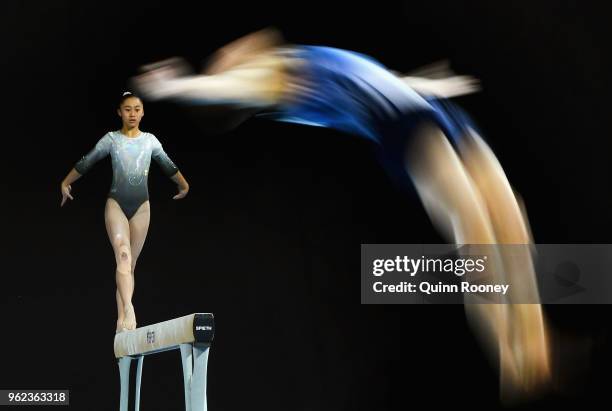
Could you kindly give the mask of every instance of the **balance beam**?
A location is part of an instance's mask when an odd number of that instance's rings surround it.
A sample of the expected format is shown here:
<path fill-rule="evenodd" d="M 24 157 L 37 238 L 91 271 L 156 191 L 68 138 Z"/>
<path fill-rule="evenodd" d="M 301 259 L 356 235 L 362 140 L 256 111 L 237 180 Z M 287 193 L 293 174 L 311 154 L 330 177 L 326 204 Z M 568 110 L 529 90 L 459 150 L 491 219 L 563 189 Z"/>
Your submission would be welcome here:
<path fill-rule="evenodd" d="M 208 356 L 209 351 L 214 335 L 214 318 L 212 313 L 196 313 L 170 320 L 115 334 L 114 345 L 114 352 L 117 359 L 120 373 L 121 390 L 120 397 L 120 411 L 127 411 L 128 407 L 130 380 L 130 365 L 132 360 L 137 359 L 137 364 L 135 402 L 135 411 L 140 411 L 140 390 L 143 360 L 144 356 L 180 348 L 184 380 L 184 390 L 186 411 L 206 411 L 206 379 Z"/>

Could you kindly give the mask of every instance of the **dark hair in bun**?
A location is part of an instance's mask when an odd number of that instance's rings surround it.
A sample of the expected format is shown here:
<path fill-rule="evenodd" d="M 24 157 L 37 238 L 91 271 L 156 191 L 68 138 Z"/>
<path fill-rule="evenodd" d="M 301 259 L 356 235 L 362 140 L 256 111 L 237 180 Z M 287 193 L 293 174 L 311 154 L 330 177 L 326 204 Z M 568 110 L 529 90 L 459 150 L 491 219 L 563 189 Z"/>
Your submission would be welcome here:
<path fill-rule="evenodd" d="M 121 107 L 125 100 L 132 97 L 137 98 L 142 101 L 142 99 L 137 95 L 129 91 L 125 91 L 127 92 L 124 92 L 119 100 L 118 105 L 118 107 Z"/>

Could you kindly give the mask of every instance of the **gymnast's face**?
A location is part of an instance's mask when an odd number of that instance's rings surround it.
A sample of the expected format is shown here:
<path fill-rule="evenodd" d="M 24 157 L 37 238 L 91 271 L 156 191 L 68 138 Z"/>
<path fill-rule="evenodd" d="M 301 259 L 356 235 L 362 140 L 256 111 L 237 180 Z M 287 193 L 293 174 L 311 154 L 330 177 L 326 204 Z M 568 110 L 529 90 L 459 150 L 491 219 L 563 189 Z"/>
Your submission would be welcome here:
<path fill-rule="evenodd" d="M 130 97 L 125 99 L 118 110 L 118 114 L 121 118 L 123 122 L 123 125 L 129 129 L 134 128 L 138 128 L 141 120 L 144 114 L 144 110 L 142 101 L 136 97 Z"/>

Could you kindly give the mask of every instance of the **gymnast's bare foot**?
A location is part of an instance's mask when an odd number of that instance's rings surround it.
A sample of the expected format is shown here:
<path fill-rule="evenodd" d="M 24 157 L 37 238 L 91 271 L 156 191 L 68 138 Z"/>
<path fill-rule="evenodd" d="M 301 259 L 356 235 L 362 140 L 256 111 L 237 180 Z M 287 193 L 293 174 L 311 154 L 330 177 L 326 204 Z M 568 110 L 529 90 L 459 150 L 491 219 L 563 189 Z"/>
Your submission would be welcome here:
<path fill-rule="evenodd" d="M 123 321 L 123 328 L 127 329 L 128 330 L 134 330 L 136 327 L 136 318 L 133 305 L 130 303 L 131 304 L 126 304 L 124 308 L 124 313 L 125 317 Z"/>
<path fill-rule="evenodd" d="M 116 334 L 120 333 L 121 332 L 126 330 L 123 325 L 124 318 L 122 317 L 118 319 L 116 325 Z"/>
<path fill-rule="evenodd" d="M 512 329 L 505 344 L 501 346 L 502 375 L 502 400 L 507 403 L 516 402 L 526 398 L 535 396 L 550 388 L 552 376 L 550 350 L 547 332 L 540 305 L 532 304 L 512 304 L 510 308 Z"/>
<path fill-rule="evenodd" d="M 516 322 L 520 328 L 515 335 L 516 340 L 514 354 L 517 361 L 522 379 L 527 387 L 536 389 L 544 385 L 550 380 L 551 376 L 550 351 L 546 327 L 540 306 L 535 304 L 516 304 L 511 306 L 515 310 L 514 317 Z"/>

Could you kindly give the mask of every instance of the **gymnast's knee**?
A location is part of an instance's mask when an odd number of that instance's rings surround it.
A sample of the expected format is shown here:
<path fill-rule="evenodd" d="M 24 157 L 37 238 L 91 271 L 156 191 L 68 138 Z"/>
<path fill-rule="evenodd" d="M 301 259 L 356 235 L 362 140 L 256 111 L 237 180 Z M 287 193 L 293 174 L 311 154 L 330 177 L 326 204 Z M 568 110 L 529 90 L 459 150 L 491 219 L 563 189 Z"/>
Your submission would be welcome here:
<path fill-rule="evenodd" d="M 117 251 L 117 273 L 124 275 L 131 275 L 132 267 L 132 259 L 131 250 L 128 245 L 120 245 Z"/>

